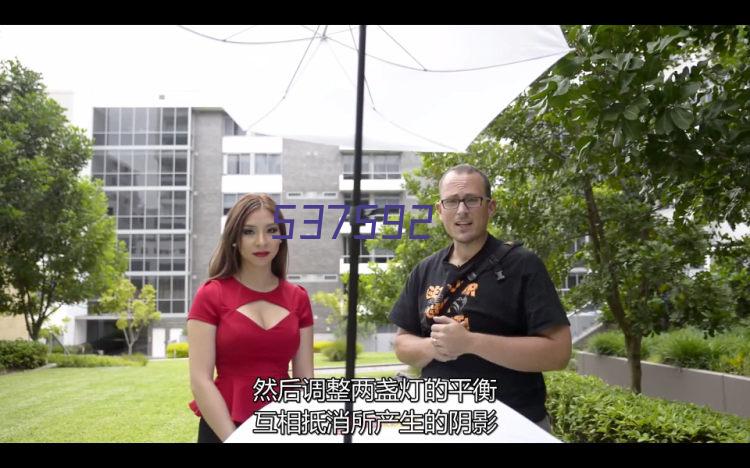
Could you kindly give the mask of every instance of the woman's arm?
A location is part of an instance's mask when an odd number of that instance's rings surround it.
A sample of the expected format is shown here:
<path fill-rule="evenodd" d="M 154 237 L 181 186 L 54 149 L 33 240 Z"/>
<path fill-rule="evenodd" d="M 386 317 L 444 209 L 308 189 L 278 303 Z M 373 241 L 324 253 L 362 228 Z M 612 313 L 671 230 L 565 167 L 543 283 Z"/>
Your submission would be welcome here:
<path fill-rule="evenodd" d="M 313 325 L 300 329 L 300 345 L 298 350 L 292 361 L 292 378 L 313 378 L 314 374 L 313 355 Z"/>
<path fill-rule="evenodd" d="M 231 418 L 226 404 L 213 379 L 214 374 L 215 358 L 216 326 L 197 320 L 188 320 L 187 328 L 188 332 L 190 381 L 191 389 L 202 416 L 211 428 L 222 441 L 226 440 L 237 428 Z"/>

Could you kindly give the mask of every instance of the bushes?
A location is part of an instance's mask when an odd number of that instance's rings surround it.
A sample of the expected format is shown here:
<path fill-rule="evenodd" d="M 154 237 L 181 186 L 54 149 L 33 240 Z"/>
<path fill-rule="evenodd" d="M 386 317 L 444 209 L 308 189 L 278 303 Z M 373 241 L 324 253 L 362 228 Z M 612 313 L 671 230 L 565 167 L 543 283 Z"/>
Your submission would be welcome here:
<path fill-rule="evenodd" d="M 134 362 L 141 366 L 143 366 L 147 365 L 148 361 L 148 357 L 141 353 L 135 353 L 131 355 L 125 355 L 119 356 L 123 359 Z"/>
<path fill-rule="evenodd" d="M 626 357 L 626 350 L 624 336 L 620 331 L 608 331 L 596 335 L 592 337 L 588 348 L 592 352 L 598 354 L 610 356 Z M 650 345 L 647 340 L 643 340 L 641 347 L 641 358 L 644 359 L 648 358 L 650 354 Z"/>
<path fill-rule="evenodd" d="M 750 335 L 750 327 L 743 330 L 738 329 L 722 335 L 717 336 L 711 341 L 714 349 L 714 361 L 711 368 L 716 371 L 739 375 L 750 376 Z"/>
<path fill-rule="evenodd" d="M 57 364 L 60 367 L 98 367 L 121 366 L 145 366 L 148 361 L 143 355 L 135 355 L 127 357 L 123 356 L 77 355 L 49 354 L 49 362 Z"/>
<path fill-rule="evenodd" d="M 625 350 L 624 337 L 622 333 L 615 331 L 610 331 L 606 332 L 600 333 L 591 338 L 588 349 L 592 352 L 601 355 L 612 356 L 618 356 L 623 357 L 626 355 Z"/>
<path fill-rule="evenodd" d="M 661 353 L 663 363 L 683 367 L 701 369 L 711 369 L 711 365 L 715 358 L 714 350 L 708 340 L 704 339 L 701 333 L 693 329 L 683 329 L 665 335 L 659 343 L 660 355 Z"/>
<path fill-rule="evenodd" d="M 723 414 L 691 404 L 674 402 L 638 395 L 620 387 L 609 386 L 596 377 L 579 375 L 565 371 L 545 373 L 548 393 L 547 408 L 553 419 L 553 431 L 559 437 L 569 442 L 750 442 L 750 421 L 735 416 Z"/>
<path fill-rule="evenodd" d="M 58 344 L 52 346 L 51 353 L 55 353 L 64 354 L 65 350 L 70 354 L 93 354 L 93 346 L 89 343 L 84 343 L 79 345 L 68 345 L 64 347 Z"/>
<path fill-rule="evenodd" d="M 185 342 L 179 343 L 171 343 L 167 345 L 166 356 L 168 358 L 187 358 L 189 355 L 189 343 Z"/>
<path fill-rule="evenodd" d="M 322 353 L 327 357 L 329 361 L 342 361 L 346 359 L 346 341 L 336 341 L 323 349 Z M 359 355 L 363 350 L 363 346 L 357 342 L 355 349 L 355 355 Z"/>
<path fill-rule="evenodd" d="M 0 367 L 11 370 L 30 369 L 36 368 L 47 364 L 47 346 L 33 341 L 19 340 L 12 341 L 0 340 Z"/>
<path fill-rule="evenodd" d="M 681 367 L 702 369 L 739 375 L 750 376 L 750 327 L 746 325 L 733 327 L 729 332 L 706 338 L 701 330 L 690 327 L 644 338 L 642 345 L 642 358 L 655 362 L 660 362 Z M 624 338 L 620 331 L 612 331 L 599 334 L 591 338 L 588 351 L 603 355 L 625 357 Z"/>
<path fill-rule="evenodd" d="M 313 352 L 315 353 L 319 353 L 323 351 L 326 348 L 330 346 L 335 342 L 331 341 L 318 341 L 313 344 Z"/>

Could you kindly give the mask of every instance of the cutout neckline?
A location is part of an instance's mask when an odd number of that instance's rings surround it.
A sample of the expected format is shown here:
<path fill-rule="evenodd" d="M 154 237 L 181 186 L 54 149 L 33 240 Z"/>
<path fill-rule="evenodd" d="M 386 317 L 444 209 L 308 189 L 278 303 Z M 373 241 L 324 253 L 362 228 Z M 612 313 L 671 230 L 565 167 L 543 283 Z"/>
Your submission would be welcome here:
<path fill-rule="evenodd" d="M 267 332 L 277 327 L 291 316 L 291 312 L 287 311 L 287 314 L 280 320 L 272 326 L 266 329 L 249 316 L 239 310 L 239 308 L 235 308 L 234 311 L 244 317 L 262 331 Z"/>

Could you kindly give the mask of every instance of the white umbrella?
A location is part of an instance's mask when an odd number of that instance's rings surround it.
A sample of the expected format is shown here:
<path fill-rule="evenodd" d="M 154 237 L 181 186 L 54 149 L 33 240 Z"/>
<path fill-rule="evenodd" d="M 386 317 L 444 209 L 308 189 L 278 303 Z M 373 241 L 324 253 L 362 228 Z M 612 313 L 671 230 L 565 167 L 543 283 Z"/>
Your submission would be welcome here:
<path fill-rule="evenodd" d="M 546 69 L 570 50 L 558 26 L 371 26 L 367 29 L 363 149 L 447 152 L 463 152 L 480 131 L 509 103 Z M 347 147 L 352 145 L 355 114 L 359 33 L 353 26 L 243 26 L 202 27 L 186 26 L 182 28 L 233 50 L 240 62 L 220 69 L 235 74 L 231 70 L 270 60 L 261 73 L 273 77 L 273 84 L 260 88 L 253 87 L 249 74 L 241 73 L 234 75 L 248 82 L 228 86 L 235 98 L 226 104 L 230 113 L 249 131 Z"/>

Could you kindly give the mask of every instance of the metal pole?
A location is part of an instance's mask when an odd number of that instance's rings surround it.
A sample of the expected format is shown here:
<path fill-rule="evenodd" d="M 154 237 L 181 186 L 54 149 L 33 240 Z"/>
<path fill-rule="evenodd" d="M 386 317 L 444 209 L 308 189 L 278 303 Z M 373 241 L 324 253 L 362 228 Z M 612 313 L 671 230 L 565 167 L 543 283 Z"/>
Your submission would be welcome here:
<path fill-rule="evenodd" d="M 355 214 L 356 210 L 351 210 L 350 215 L 351 234 L 350 239 L 350 272 L 348 284 L 347 344 L 346 349 L 346 379 L 354 379 L 356 351 L 358 284 L 358 268 L 360 247 L 359 226 L 356 222 Z M 359 32 L 357 91 L 356 118 L 354 154 L 354 170 L 353 203 L 355 207 L 361 204 L 361 196 L 360 187 L 362 167 L 362 145 L 363 109 L 365 59 L 366 25 L 359 25 Z M 349 417 L 350 424 L 352 419 L 353 404 L 350 397 L 344 406 Z M 351 433 L 344 434 L 344 443 L 351 443 Z"/>

